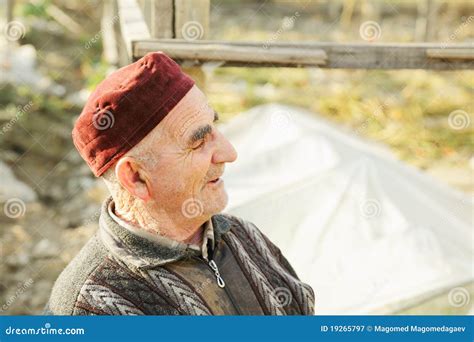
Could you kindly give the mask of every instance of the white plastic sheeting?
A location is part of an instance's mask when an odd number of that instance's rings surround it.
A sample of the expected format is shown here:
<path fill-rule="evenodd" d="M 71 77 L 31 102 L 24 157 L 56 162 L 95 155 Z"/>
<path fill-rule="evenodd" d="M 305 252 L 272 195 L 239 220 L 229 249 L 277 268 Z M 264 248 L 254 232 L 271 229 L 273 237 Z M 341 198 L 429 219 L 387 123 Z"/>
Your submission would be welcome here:
<path fill-rule="evenodd" d="M 239 154 L 237 161 L 227 165 L 224 178 L 229 197 L 229 204 L 226 211 L 253 222 L 279 246 L 295 268 L 300 278 L 312 285 L 316 295 L 316 314 L 330 314 L 389 313 L 397 304 L 414 301 L 430 293 L 450 288 L 474 279 L 473 260 L 473 212 L 470 198 L 439 183 L 415 169 L 396 160 L 387 150 L 348 133 L 304 110 L 280 105 L 266 105 L 257 107 L 240 115 L 220 128 L 233 144 Z"/>

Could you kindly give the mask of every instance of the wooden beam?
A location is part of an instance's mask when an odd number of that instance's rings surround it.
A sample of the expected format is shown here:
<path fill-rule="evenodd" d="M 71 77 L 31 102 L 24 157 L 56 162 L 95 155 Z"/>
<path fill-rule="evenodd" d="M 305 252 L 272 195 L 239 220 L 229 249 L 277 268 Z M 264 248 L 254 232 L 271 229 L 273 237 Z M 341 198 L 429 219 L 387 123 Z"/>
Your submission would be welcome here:
<path fill-rule="evenodd" d="M 150 39 L 151 37 L 142 12 L 136 0 L 118 0 L 117 3 L 118 14 L 120 19 L 120 30 L 123 41 L 123 45 L 125 48 L 129 58 L 129 62 L 133 60 L 133 41 L 141 39 Z"/>
<path fill-rule="evenodd" d="M 133 41 L 133 53 L 136 60 L 151 51 L 163 51 L 178 61 L 190 63 L 197 65 L 208 62 L 222 62 L 224 66 L 245 66 L 249 67 L 280 66 L 294 67 L 305 66 L 317 66 L 322 68 L 367 69 L 422 69 L 445 70 L 460 70 L 473 69 L 474 63 L 468 58 L 459 58 L 454 56 L 470 56 L 474 50 L 474 44 L 449 44 L 415 43 L 398 44 L 366 43 L 349 44 L 337 43 L 273 43 L 269 45 L 256 42 L 201 41 L 167 40 L 145 40 Z M 444 57 L 432 57 L 432 49 L 445 51 Z M 450 51 L 456 51 L 456 54 L 448 55 Z"/>
<path fill-rule="evenodd" d="M 158 38 L 167 39 L 174 38 L 174 29 L 173 25 L 174 21 L 174 5 L 173 0 L 154 0 L 150 8 L 151 10 L 150 33 L 153 38 Z"/>
<path fill-rule="evenodd" d="M 4 23 L 6 24 L 13 20 L 13 16 L 14 0 L 6 0 L 5 17 L 6 22 Z"/>
<path fill-rule="evenodd" d="M 118 66 L 119 64 L 119 48 L 115 31 L 115 23 L 118 19 L 115 6 L 113 0 L 105 0 L 103 3 L 103 9 L 101 21 L 101 27 L 103 47 L 103 54 L 104 58 L 109 65 Z"/>
<path fill-rule="evenodd" d="M 197 1 L 193 0 L 174 0 L 174 8 L 175 36 L 172 38 L 178 38 L 188 40 L 199 40 L 208 38 L 209 28 L 210 0 L 201 0 Z"/>
<path fill-rule="evenodd" d="M 474 49 L 466 49 L 446 48 L 438 48 L 434 49 L 427 49 L 426 52 L 427 57 L 437 59 L 461 60 L 474 60 Z"/>
<path fill-rule="evenodd" d="M 136 1 L 142 12 L 143 17 L 148 28 L 150 31 L 150 24 L 152 15 L 151 10 L 151 1 L 153 0 L 136 0 Z M 158 37 L 153 37 L 152 35 L 152 38 L 160 38 Z"/>
<path fill-rule="evenodd" d="M 203 39 L 207 39 L 209 31 L 210 0 L 201 0 L 197 1 L 193 0 L 174 0 L 174 38 L 183 39 L 186 41 L 192 42 Z M 204 91 L 206 90 L 206 75 L 202 68 L 196 67 L 196 65 L 184 65 L 183 69 L 190 77 L 194 79 L 197 85 Z"/>
<path fill-rule="evenodd" d="M 322 65 L 326 63 L 327 57 L 325 51 L 320 49 L 306 50 L 300 50 L 296 48 L 288 47 L 283 47 L 266 49 L 260 45 L 256 46 L 252 45 L 248 46 L 233 46 L 229 44 L 216 44 L 212 43 L 202 44 L 197 44 L 169 42 L 163 42 L 159 44 L 158 49 L 166 53 L 177 60 L 188 61 L 197 65 L 207 62 L 224 62 L 229 65 L 238 65 L 249 62 L 260 65 L 299 65 L 303 66 L 316 65 Z M 149 45 L 141 42 L 134 46 L 137 57 L 149 49 L 153 49 L 155 45 Z"/>

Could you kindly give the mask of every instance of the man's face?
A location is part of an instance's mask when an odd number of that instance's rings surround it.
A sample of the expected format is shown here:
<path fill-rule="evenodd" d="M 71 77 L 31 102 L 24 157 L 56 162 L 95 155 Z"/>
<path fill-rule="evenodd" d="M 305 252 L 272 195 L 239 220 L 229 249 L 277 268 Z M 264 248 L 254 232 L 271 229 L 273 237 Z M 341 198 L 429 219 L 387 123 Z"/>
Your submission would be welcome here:
<path fill-rule="evenodd" d="M 153 198 L 160 209 L 165 210 L 167 214 L 174 216 L 178 213 L 188 218 L 203 217 L 209 217 L 221 211 L 225 208 L 228 199 L 221 176 L 224 171 L 225 163 L 234 161 L 237 157 L 237 153 L 231 144 L 216 128 L 217 114 L 208 104 L 205 96 L 195 85 L 186 95 L 160 123 L 148 138 L 151 138 L 150 145 L 156 160 L 149 170 L 151 177 L 150 182 Z"/>

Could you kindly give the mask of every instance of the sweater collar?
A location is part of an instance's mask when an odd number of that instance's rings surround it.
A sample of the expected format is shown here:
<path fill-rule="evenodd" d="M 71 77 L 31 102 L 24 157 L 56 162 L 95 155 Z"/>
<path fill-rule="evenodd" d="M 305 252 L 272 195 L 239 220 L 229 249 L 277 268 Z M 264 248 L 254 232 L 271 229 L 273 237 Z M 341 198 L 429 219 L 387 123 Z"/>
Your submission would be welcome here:
<path fill-rule="evenodd" d="M 99 233 L 103 242 L 113 255 L 124 262 L 136 267 L 145 269 L 166 264 L 182 259 L 189 258 L 195 256 L 202 256 L 207 260 L 207 253 L 215 248 L 223 235 L 230 229 L 230 225 L 222 215 L 215 215 L 204 223 L 203 246 L 191 245 L 160 236 L 151 236 L 138 230 L 137 228 L 120 219 L 113 214 L 113 201 L 111 196 L 103 202 L 99 222 Z"/>

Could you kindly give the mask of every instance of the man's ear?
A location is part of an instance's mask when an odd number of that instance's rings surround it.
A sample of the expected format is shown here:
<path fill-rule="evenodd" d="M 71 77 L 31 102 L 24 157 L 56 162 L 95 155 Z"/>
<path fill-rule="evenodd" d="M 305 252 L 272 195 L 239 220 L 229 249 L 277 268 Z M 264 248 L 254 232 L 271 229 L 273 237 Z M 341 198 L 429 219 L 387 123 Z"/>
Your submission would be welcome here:
<path fill-rule="evenodd" d="M 145 202 L 149 201 L 152 197 L 151 187 L 149 182 L 147 173 L 143 167 L 135 158 L 126 156 L 128 157 L 122 157 L 117 163 L 115 167 L 115 173 L 118 180 L 123 187 L 132 195 L 139 198 Z"/>

